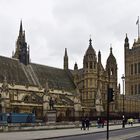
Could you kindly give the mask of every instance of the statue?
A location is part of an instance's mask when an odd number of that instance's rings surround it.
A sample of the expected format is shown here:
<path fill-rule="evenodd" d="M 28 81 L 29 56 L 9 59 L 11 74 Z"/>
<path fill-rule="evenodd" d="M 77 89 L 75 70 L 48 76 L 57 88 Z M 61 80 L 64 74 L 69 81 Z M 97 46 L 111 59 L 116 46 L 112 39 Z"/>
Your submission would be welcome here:
<path fill-rule="evenodd" d="M 54 108 L 54 100 L 52 98 L 51 96 L 49 102 L 50 110 L 53 110 Z"/>
<path fill-rule="evenodd" d="M 98 87 L 97 91 L 96 96 L 95 106 L 96 104 L 96 110 L 100 112 L 104 111 L 103 110 L 102 102 L 101 93 L 100 89 Z"/>

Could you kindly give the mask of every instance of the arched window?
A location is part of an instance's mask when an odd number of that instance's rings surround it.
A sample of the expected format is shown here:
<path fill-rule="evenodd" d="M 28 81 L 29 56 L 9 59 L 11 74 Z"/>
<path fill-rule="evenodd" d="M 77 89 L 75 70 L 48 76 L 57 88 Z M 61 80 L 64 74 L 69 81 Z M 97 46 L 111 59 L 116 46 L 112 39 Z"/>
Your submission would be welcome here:
<path fill-rule="evenodd" d="M 110 75 L 113 75 L 114 73 L 114 69 L 112 67 L 111 70 Z"/>
<path fill-rule="evenodd" d="M 88 68 L 88 62 L 86 62 L 86 68 Z"/>
<path fill-rule="evenodd" d="M 90 69 L 94 68 L 93 67 L 93 63 L 91 61 L 90 63 Z"/>
<path fill-rule="evenodd" d="M 133 64 L 131 64 L 131 75 L 133 75 Z"/>
<path fill-rule="evenodd" d="M 94 62 L 94 69 L 96 69 L 96 62 Z"/>
<path fill-rule="evenodd" d="M 29 96 L 27 94 L 24 98 L 24 102 L 29 102 Z"/>

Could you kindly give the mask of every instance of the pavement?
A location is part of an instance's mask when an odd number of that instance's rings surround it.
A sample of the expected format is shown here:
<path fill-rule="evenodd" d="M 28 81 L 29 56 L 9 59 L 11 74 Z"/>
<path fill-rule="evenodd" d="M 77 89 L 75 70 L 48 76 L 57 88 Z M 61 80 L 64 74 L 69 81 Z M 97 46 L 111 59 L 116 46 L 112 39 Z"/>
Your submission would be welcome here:
<path fill-rule="evenodd" d="M 10 132 L 1 132 L 0 135 L 0 140 L 41 140 L 57 138 L 61 137 L 65 137 L 79 135 L 85 135 L 87 134 L 101 132 L 106 131 L 106 125 L 104 128 L 90 127 L 90 129 L 88 130 L 82 130 L 79 128 L 60 129 L 46 130 L 29 131 Z M 127 140 L 127 138 L 129 138 L 140 135 L 140 132 L 138 133 L 129 134 L 118 137 L 113 137 L 113 139 L 109 138 L 109 140 Z M 113 126 L 109 126 L 109 130 L 111 131 L 112 130 L 122 129 L 122 125 L 111 125 Z M 127 129 L 131 127 L 135 127 L 140 126 L 140 123 L 136 124 L 132 125 L 134 126 L 126 125 L 124 129 Z"/>

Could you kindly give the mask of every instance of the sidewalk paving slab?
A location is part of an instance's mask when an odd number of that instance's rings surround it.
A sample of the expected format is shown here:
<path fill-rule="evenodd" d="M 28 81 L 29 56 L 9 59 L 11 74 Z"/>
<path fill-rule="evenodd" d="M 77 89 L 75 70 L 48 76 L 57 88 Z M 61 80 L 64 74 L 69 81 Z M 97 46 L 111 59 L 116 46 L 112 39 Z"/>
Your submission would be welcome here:
<path fill-rule="evenodd" d="M 39 140 L 44 139 L 64 137 L 80 135 L 85 135 L 87 134 L 101 132 L 106 131 L 106 126 L 103 128 L 92 127 L 88 130 L 82 130 L 79 128 L 63 129 L 47 130 L 30 131 L 18 132 L 4 132 L 0 133 L 0 140 Z M 109 126 L 109 128 L 112 132 L 112 130 L 122 129 L 122 125 L 111 125 L 113 126 Z M 129 134 L 125 136 L 118 138 L 119 137 L 115 138 L 115 137 L 111 140 L 115 140 L 122 139 L 124 140 L 127 139 L 127 136 L 131 137 L 130 136 Z M 127 129 L 131 127 L 135 127 L 140 126 L 140 124 L 134 124 L 133 126 L 125 125 L 127 126 L 123 129 Z M 134 134 L 137 135 L 139 134 Z"/>

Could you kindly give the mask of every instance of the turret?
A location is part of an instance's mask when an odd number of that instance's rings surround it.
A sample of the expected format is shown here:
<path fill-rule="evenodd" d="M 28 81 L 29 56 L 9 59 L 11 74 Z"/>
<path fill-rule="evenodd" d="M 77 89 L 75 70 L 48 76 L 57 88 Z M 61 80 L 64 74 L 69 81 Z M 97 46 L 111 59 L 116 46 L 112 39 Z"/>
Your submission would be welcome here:
<path fill-rule="evenodd" d="M 113 54 L 112 51 L 112 46 L 110 49 L 110 54 L 107 60 L 106 66 L 106 70 L 109 80 L 111 79 L 115 79 L 113 80 L 116 81 L 116 84 L 117 82 L 116 79 L 117 81 L 117 64 L 116 59 Z"/>
<path fill-rule="evenodd" d="M 89 70 L 93 69 L 91 70 L 96 70 L 97 66 L 97 62 L 96 53 L 92 46 L 92 42 L 91 37 L 89 41 L 89 46 L 84 56 L 83 64 L 83 68 L 86 69 L 91 69 Z"/>
<path fill-rule="evenodd" d="M 67 52 L 67 48 L 65 48 L 64 61 L 64 70 L 68 70 L 68 57 Z"/>
<path fill-rule="evenodd" d="M 126 35 L 125 41 L 124 45 L 125 49 L 129 49 L 129 40 L 127 36 L 127 33 Z"/>

